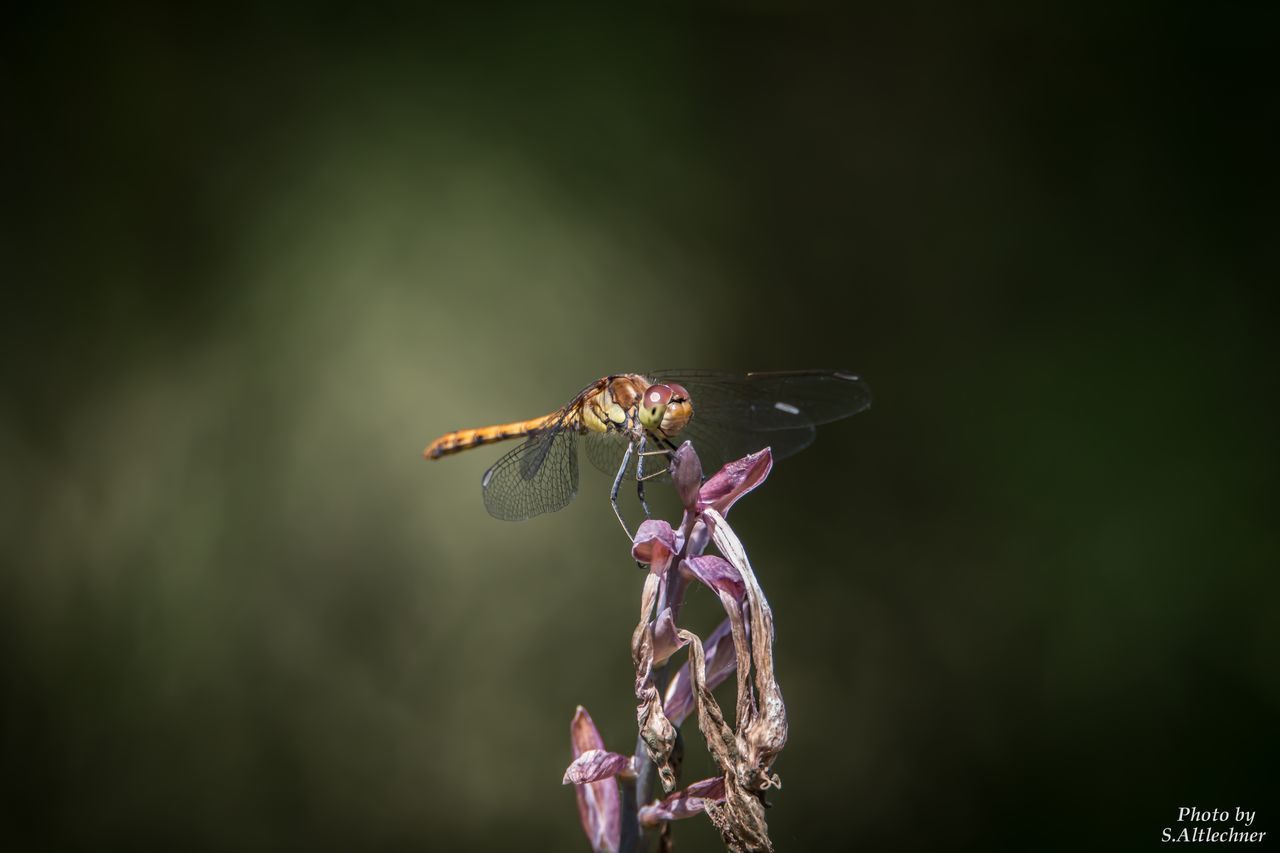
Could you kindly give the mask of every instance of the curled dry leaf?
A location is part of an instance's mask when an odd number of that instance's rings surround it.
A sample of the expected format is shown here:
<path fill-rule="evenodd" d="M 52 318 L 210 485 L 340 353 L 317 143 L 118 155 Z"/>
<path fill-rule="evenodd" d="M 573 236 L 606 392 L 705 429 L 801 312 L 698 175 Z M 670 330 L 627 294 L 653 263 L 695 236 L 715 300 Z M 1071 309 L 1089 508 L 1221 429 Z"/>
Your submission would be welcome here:
<path fill-rule="evenodd" d="M 725 520 L 713 510 L 708 510 L 707 515 L 712 524 L 714 540 L 718 548 L 738 570 L 746 587 L 751 625 L 751 651 L 756 692 L 754 712 L 749 719 L 738 719 L 738 726 L 744 732 L 748 764 L 743 783 L 753 790 L 762 792 L 780 783 L 770 772 L 771 765 L 785 744 L 788 736 L 788 726 L 782 694 L 774 674 L 773 655 L 774 626 L 771 609 L 756 578 L 741 542 Z"/>
<path fill-rule="evenodd" d="M 713 690 L 736 670 L 735 648 L 731 637 L 730 619 L 725 619 L 708 637 L 705 644 L 705 652 L 707 664 L 707 684 Z M 688 663 L 687 661 L 669 682 L 663 709 L 671 721 L 679 726 L 693 709 L 694 704 Z"/>
<path fill-rule="evenodd" d="M 697 700 L 698 722 L 712 756 L 724 772 L 725 796 L 723 801 L 706 805 L 705 811 L 719 831 L 730 851 L 772 851 L 761 798 L 744 788 L 740 781 L 744 770 L 739 739 L 727 724 L 706 682 L 705 654 L 702 645 L 695 635 L 689 634 L 692 679 L 694 694 Z"/>
<path fill-rule="evenodd" d="M 654 658 L 654 625 L 650 620 L 660 591 L 662 576 L 651 573 L 646 578 L 642 599 L 641 616 L 632 638 L 632 651 L 635 668 L 635 695 L 637 702 L 637 726 L 648 757 L 655 764 L 664 791 L 669 792 L 675 788 L 675 772 L 671 765 L 671 755 L 676 742 L 676 730 L 663 711 L 661 699 L 653 676 Z"/>

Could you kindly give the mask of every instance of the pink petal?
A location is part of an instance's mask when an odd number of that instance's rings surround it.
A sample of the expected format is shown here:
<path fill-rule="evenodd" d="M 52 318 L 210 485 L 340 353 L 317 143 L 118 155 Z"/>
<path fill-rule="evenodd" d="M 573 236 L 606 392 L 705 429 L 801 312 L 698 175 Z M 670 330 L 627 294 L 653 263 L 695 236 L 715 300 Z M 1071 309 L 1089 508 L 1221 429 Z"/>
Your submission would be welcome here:
<path fill-rule="evenodd" d="M 702 480 L 702 468 L 700 460 L 690 442 L 686 440 L 675 453 L 670 466 L 675 487 L 685 509 L 694 509 L 699 495 L 699 490 Z"/>
<path fill-rule="evenodd" d="M 740 573 L 735 567 L 722 557 L 715 555 L 702 555 L 683 560 L 680 568 L 717 593 L 726 592 L 739 602 L 743 600 L 745 593 L 745 587 Z"/>
<path fill-rule="evenodd" d="M 642 825 L 653 826 L 662 822 L 692 817 L 702 813 L 707 803 L 725 799 L 724 777 L 713 777 L 692 784 L 658 802 L 641 808 L 639 816 Z"/>
<path fill-rule="evenodd" d="M 585 751 L 574 760 L 566 771 L 561 784 L 584 784 L 613 777 L 631 769 L 631 757 L 598 749 L 590 749 Z"/>
<path fill-rule="evenodd" d="M 602 738 L 591 717 L 584 707 L 579 705 L 571 722 L 571 741 L 574 758 L 589 750 L 603 750 L 605 746 Z"/>
<path fill-rule="evenodd" d="M 692 526 L 689 528 L 688 539 L 684 552 L 688 556 L 702 555 L 711 539 L 711 534 L 707 524 L 700 516 L 694 513 Z M 690 514 L 686 512 L 685 523 L 689 520 Z M 684 528 L 682 524 L 682 532 Z"/>
<path fill-rule="evenodd" d="M 638 527 L 633 543 L 632 555 L 635 560 L 650 567 L 650 571 L 656 574 L 664 573 L 676 551 L 676 540 L 675 533 L 668 522 L 662 520 L 648 519 Z"/>
<path fill-rule="evenodd" d="M 727 464 L 702 486 L 699 493 L 699 508 L 713 507 L 723 516 L 743 496 L 754 489 L 767 477 L 772 467 L 772 455 L 769 447 Z"/>
<path fill-rule="evenodd" d="M 601 853 L 617 851 L 620 841 L 621 819 L 621 798 L 617 782 L 612 778 L 605 778 L 598 781 L 576 785 L 575 789 L 582 825 L 593 850 Z M 571 744 L 575 763 L 578 758 L 591 750 L 604 751 L 603 740 L 585 708 L 579 706 L 571 722 Z"/>

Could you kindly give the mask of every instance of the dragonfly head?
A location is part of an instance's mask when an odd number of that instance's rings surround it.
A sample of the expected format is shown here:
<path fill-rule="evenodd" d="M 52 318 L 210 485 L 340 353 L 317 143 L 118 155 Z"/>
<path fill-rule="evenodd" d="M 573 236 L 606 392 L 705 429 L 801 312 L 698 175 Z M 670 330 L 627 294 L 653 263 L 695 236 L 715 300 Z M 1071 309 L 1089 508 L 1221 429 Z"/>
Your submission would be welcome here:
<path fill-rule="evenodd" d="M 671 383 L 650 385 L 643 393 L 638 411 L 638 415 L 641 425 L 646 429 L 661 432 L 666 435 L 673 435 L 679 432 L 688 422 L 692 414 L 692 408 L 687 390 L 681 385 Z"/>

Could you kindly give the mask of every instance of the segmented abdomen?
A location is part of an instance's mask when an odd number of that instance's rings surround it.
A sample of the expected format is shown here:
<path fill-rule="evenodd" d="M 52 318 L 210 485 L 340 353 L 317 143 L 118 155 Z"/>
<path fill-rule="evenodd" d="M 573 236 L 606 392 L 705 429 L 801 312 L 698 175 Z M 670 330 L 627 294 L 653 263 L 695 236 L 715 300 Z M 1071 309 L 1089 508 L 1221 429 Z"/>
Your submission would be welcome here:
<path fill-rule="evenodd" d="M 561 418 L 559 411 L 533 419 L 477 428 L 452 431 L 434 440 L 423 452 L 425 458 L 434 459 L 491 443 L 526 436 Z M 576 425 L 576 416 L 572 422 Z"/>

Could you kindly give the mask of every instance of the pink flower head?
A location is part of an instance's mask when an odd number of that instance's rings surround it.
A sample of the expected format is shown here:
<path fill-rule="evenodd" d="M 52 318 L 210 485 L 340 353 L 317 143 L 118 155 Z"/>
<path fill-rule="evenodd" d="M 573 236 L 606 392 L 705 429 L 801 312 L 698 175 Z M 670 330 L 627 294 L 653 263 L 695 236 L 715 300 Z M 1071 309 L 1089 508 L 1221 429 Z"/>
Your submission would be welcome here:
<path fill-rule="evenodd" d="M 675 487 L 686 511 L 675 541 L 678 553 L 687 557 L 700 555 L 709 543 L 710 531 L 702 516 L 708 510 L 714 510 L 722 516 L 742 497 L 760 485 L 772 469 L 772 454 L 769 447 L 728 463 L 703 483 L 701 460 L 690 442 L 686 441 L 678 448 L 669 465 Z"/>
<path fill-rule="evenodd" d="M 571 728 L 575 758 L 564 774 L 564 783 L 575 785 L 582 824 L 595 853 L 615 853 L 621 845 L 634 842 L 638 830 L 705 812 L 731 849 L 770 849 L 762 793 L 780 784 L 770 768 L 788 736 L 785 709 L 773 672 L 773 617 L 742 544 L 724 516 L 740 499 L 760 485 L 773 468 L 769 447 L 725 465 L 704 482 L 702 465 L 692 445 L 686 441 L 670 458 L 671 475 L 685 512 L 678 530 L 663 520 L 646 519 L 637 530 L 630 547 L 633 558 L 648 568 L 641 594 L 639 622 L 632 633 L 638 743 L 635 757 L 608 752 L 585 709 L 579 708 Z M 695 783 L 676 793 L 679 760 L 675 752 L 679 724 L 694 713 L 711 755 L 723 775 Z M 728 617 L 704 640 L 681 624 L 680 610 L 688 587 L 695 579 L 717 595 Z M 622 816 L 621 797 L 653 785 L 653 773 L 668 796 Z M 737 672 L 736 701 L 731 728 L 711 691 Z M 690 659 L 660 689 L 662 669 L 673 654 L 687 647 Z M 703 554 L 713 543 L 720 556 Z"/>

